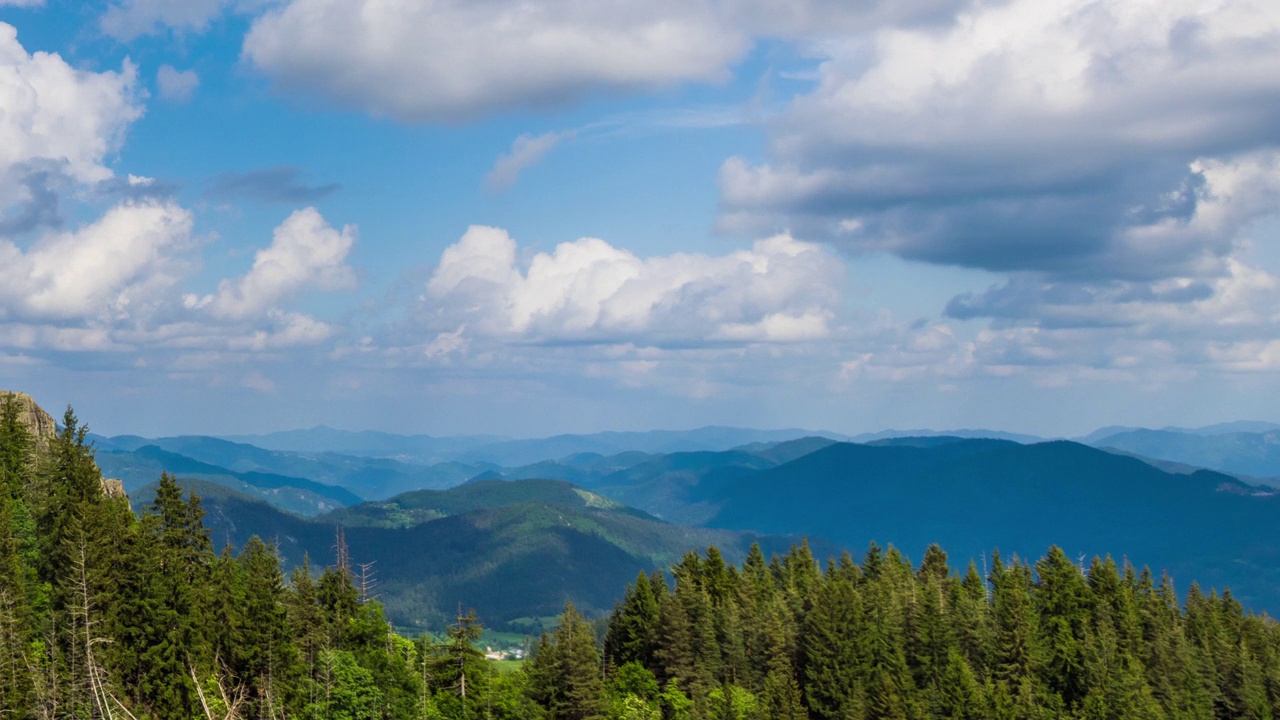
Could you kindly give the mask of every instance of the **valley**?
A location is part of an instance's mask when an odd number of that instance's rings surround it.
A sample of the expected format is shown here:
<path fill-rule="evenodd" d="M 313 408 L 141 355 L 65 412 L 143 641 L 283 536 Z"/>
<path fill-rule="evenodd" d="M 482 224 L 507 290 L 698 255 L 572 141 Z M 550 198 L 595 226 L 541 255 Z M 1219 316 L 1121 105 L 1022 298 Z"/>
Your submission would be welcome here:
<path fill-rule="evenodd" d="M 717 544 L 730 558 L 740 558 L 753 541 L 773 550 L 807 537 L 823 558 L 846 548 L 858 554 L 874 542 L 918 559 L 930 544 L 943 544 L 959 562 L 982 566 L 995 553 L 1033 557 L 1055 544 L 1080 561 L 1107 556 L 1180 579 L 1218 589 L 1230 587 L 1235 597 L 1257 611 L 1280 611 L 1280 544 L 1270 541 L 1269 529 L 1280 519 L 1280 501 L 1264 481 L 1228 470 L 1258 466 L 1204 455 L 1203 446 L 1263 448 L 1270 429 L 1259 427 L 1244 445 L 1236 425 L 1222 432 L 1107 430 L 1079 442 L 970 430 L 954 435 L 927 430 L 913 436 L 891 431 L 852 439 L 797 430 L 767 432 L 711 427 L 688 432 L 618 433 L 516 441 L 489 437 L 437 438 L 315 429 L 266 436 L 254 447 L 254 437 L 102 438 L 96 456 L 106 475 L 119 475 L 137 503 L 149 498 L 147 486 L 162 470 L 174 473 L 203 496 L 214 538 L 238 546 L 254 534 L 274 538 L 287 565 L 329 562 L 336 528 L 344 528 L 354 556 L 378 566 L 381 595 L 393 620 L 405 627 L 439 626 L 458 601 L 473 605 L 497 626 L 549 614 L 567 598 L 589 613 L 607 612 L 614 588 L 638 571 L 664 567 L 686 551 Z M 1134 444 L 1133 437 L 1192 438 L 1186 443 Z M 536 566 L 560 579 L 549 582 L 527 569 Z M 1184 462 L 1216 459 L 1213 470 Z M 322 449 L 327 441 L 344 453 Z"/>

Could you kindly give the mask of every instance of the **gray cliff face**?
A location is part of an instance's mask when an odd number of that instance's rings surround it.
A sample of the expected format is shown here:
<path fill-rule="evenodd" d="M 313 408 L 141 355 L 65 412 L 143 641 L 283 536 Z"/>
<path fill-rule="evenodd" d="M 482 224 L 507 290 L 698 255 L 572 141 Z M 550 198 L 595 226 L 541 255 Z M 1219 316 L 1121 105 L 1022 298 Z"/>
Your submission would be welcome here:
<path fill-rule="evenodd" d="M 39 444 L 43 444 L 56 435 L 57 431 L 56 423 L 51 415 L 45 411 L 28 395 L 24 393 L 0 390 L 0 399 L 11 396 L 18 405 L 18 419 L 27 426 Z"/>
<path fill-rule="evenodd" d="M 24 393 L 0 390 L 0 401 L 12 397 L 18 406 L 18 419 L 28 427 L 35 439 L 38 447 L 46 445 L 57 433 L 57 425 L 53 417 L 36 403 L 32 397 Z M 121 479 L 102 478 L 102 491 L 109 498 L 127 498 Z"/>

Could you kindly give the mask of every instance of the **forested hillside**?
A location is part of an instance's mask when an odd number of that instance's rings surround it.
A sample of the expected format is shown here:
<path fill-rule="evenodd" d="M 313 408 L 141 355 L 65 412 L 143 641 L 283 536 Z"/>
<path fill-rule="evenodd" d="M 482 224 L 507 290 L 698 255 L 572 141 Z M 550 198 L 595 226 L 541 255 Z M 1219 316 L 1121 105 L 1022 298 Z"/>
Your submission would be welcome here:
<path fill-rule="evenodd" d="M 691 497 L 719 508 L 708 526 L 776 534 L 810 533 L 847 547 L 864 547 L 872 540 L 897 546 L 910 558 L 919 559 L 930 544 L 938 543 L 964 562 L 995 549 L 1034 556 L 1055 543 L 1073 557 L 1113 554 L 1185 578 L 1197 578 L 1206 588 L 1230 586 L 1245 605 L 1254 610 L 1280 611 L 1280 545 L 1273 530 L 1280 524 L 1280 496 L 1272 489 L 1247 485 L 1228 475 L 1206 471 L 1184 474 L 1166 472 L 1136 459 L 1065 441 L 1021 445 L 1007 441 L 931 438 L 895 440 L 883 445 L 838 444 Z"/>
<path fill-rule="evenodd" d="M 354 564 L 369 563 L 389 619 L 405 629 L 437 631 L 454 616 L 459 603 L 475 608 L 489 626 L 538 627 L 538 618 L 553 616 L 570 600 L 586 613 L 607 613 L 634 573 L 667 566 L 691 549 L 716 544 L 730 557 L 739 560 L 756 540 L 770 551 L 783 551 L 793 540 L 730 531 L 682 527 L 661 521 L 561 481 L 485 481 L 468 483 L 445 491 L 416 491 L 383 502 L 362 504 L 314 519 L 288 514 L 263 502 L 210 483 L 188 482 L 202 497 L 206 523 L 217 546 L 229 543 L 239 548 L 255 534 L 275 542 L 287 569 L 310 557 L 314 560 L 332 557 L 336 529 L 341 526 Z M 154 487 L 134 494 L 135 506 L 143 509 L 152 502 Z"/>
<path fill-rule="evenodd" d="M 1234 597 L 1190 587 L 1184 606 L 1170 578 L 1096 557 L 1085 567 L 1055 547 L 1034 564 L 993 554 L 986 578 L 972 562 L 959 574 L 936 545 L 914 567 L 896 550 L 871 546 L 860 565 L 847 554 L 822 565 L 805 543 L 769 560 L 755 545 L 738 568 L 727 563 L 719 549 L 687 554 L 668 572 L 639 573 L 604 622 L 593 623 L 570 604 L 519 671 L 500 672 L 475 649 L 481 619 L 459 608 L 441 639 L 401 637 L 388 626 L 380 604 L 357 579 L 349 550 L 339 537 L 323 571 L 301 562 L 286 578 L 276 546 L 253 536 L 237 551 L 214 552 L 201 501 L 165 473 L 138 516 L 125 497 L 107 494 L 83 426 L 68 408 L 58 429 L 32 434 L 9 396 L 0 399 L 0 717 L 39 718 L 402 720 L 489 718 L 545 720 L 855 720 L 1067 718 L 1087 719 L 1274 718 L 1280 710 L 1280 628 L 1270 618 L 1248 614 Z M 425 507 L 463 512 L 489 511 L 483 499 L 420 499 Z M 524 487 L 492 487 L 497 494 L 530 492 Z"/>
<path fill-rule="evenodd" d="M 1183 610 L 1172 579 L 1096 557 L 1084 568 L 1055 547 L 1036 563 L 993 556 L 986 580 L 971 563 L 962 574 L 949 567 L 946 554 L 935 545 L 914 568 L 895 550 L 871 546 L 860 565 L 846 555 L 821 567 L 804 546 L 771 561 L 753 552 L 740 569 L 726 565 L 713 548 L 704 557 L 692 553 L 671 569 L 674 588 L 660 575 L 638 577 L 611 618 L 603 646 L 608 677 L 599 708 L 612 708 L 613 716 L 803 720 L 946 718 L 1009 720 L 1016 718 L 1147 719 L 1273 718 L 1280 709 L 1280 629 L 1272 619 L 1247 614 L 1230 594 L 1206 594 L 1192 584 Z M 542 687 L 541 662 L 530 667 L 531 692 L 576 706 L 571 699 Z M 567 711 L 559 717 L 587 717 Z"/>

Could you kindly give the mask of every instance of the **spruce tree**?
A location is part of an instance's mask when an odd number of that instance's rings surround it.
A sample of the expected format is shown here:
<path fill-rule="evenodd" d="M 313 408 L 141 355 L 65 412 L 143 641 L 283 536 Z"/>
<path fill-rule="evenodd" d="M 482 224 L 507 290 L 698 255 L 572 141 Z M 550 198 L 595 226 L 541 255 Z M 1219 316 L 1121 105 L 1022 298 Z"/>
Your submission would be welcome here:
<path fill-rule="evenodd" d="M 1044 682 L 1052 692 L 1059 694 L 1068 706 L 1077 706 L 1083 699 L 1087 683 L 1084 672 L 1082 648 L 1086 627 L 1090 621 L 1091 590 L 1079 567 L 1070 561 L 1059 547 L 1053 545 L 1045 557 L 1035 565 L 1039 581 L 1035 589 L 1034 600 L 1039 620 L 1038 630 L 1040 647 L 1044 648 L 1044 661 L 1040 672 Z"/>
<path fill-rule="evenodd" d="M 558 626 L 551 636 L 544 635 L 529 665 L 530 684 L 534 698 L 546 709 L 551 720 L 603 720 L 608 707 L 604 683 L 600 673 L 600 657 L 592 628 L 570 602 L 558 619 Z"/>
<path fill-rule="evenodd" d="M 1005 683 L 1013 693 L 1031 674 L 1034 651 L 1032 646 L 1033 611 L 1029 596 L 1029 570 L 1014 558 L 1014 564 L 1007 568 L 999 558 L 997 554 L 993 558 L 992 585 L 992 608 L 994 631 L 993 674 L 996 679 Z"/>
<path fill-rule="evenodd" d="M 861 598 L 851 579 L 843 578 L 829 578 L 818 591 L 799 642 L 801 653 L 801 672 L 805 687 L 805 699 L 813 717 L 819 720 L 842 720 L 859 714 L 860 679 L 866 675 L 857 643 L 866 635 Z"/>
<path fill-rule="evenodd" d="M 648 576 L 641 571 L 633 585 L 628 588 L 623 600 L 615 610 L 610 620 L 605 646 L 612 665 L 618 667 L 630 662 L 638 662 L 646 667 L 654 667 L 654 651 L 659 621 L 659 604 Z"/>
<path fill-rule="evenodd" d="M 297 649 L 291 641 L 283 580 L 278 553 L 273 545 L 268 545 L 255 535 L 246 544 L 237 559 L 243 581 L 243 605 L 241 610 L 242 646 L 237 654 L 237 671 L 250 685 L 249 709 L 263 716 L 273 716 L 281 713 L 286 689 L 293 682 L 297 672 Z"/>

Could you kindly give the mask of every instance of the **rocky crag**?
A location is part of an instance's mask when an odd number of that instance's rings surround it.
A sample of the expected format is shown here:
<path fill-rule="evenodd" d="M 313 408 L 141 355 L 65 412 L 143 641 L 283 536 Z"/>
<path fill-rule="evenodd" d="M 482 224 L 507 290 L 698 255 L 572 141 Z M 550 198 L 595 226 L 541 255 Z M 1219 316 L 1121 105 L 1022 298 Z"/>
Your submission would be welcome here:
<path fill-rule="evenodd" d="M 18 417 L 28 428 L 36 440 L 37 445 L 43 445 L 57 434 L 58 428 L 54 418 L 36 403 L 32 397 L 24 393 L 0 390 L 0 403 L 10 398 L 18 405 Z M 123 498 L 127 497 L 121 480 L 112 478 L 102 478 L 102 489 L 105 495 L 112 498 Z"/>

